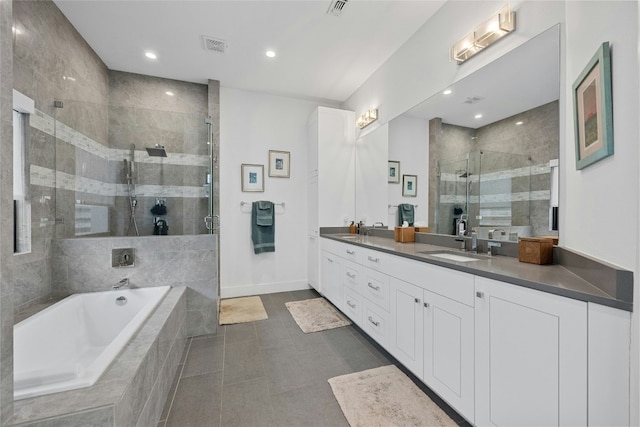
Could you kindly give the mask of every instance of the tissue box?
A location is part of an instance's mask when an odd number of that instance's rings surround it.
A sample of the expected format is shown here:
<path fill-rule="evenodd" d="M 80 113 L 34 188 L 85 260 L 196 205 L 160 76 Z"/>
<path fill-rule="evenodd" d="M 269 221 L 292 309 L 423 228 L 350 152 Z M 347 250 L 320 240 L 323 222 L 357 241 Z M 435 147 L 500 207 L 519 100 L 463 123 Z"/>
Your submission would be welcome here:
<path fill-rule="evenodd" d="M 552 264 L 553 260 L 552 250 L 553 252 L 553 239 L 549 238 L 523 238 L 525 237 L 519 239 L 518 250 L 518 257 L 520 262 L 532 263 L 541 265 L 546 264 Z"/>
<path fill-rule="evenodd" d="M 404 243 L 407 242 L 415 242 L 415 227 L 395 227 L 394 236 L 395 241 Z"/>

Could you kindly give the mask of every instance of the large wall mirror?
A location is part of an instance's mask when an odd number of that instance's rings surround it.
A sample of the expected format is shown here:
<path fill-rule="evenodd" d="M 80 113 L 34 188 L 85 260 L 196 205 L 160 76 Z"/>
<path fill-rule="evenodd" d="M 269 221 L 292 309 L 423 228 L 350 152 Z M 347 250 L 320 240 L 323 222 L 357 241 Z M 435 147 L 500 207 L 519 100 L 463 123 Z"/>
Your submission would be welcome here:
<path fill-rule="evenodd" d="M 462 219 L 468 229 L 476 229 L 480 238 L 487 238 L 490 230 L 494 230 L 494 239 L 515 240 L 522 236 L 557 235 L 557 170 L 559 150 L 560 26 L 554 26 L 482 68 L 438 93 L 389 123 L 389 159 L 399 163 L 400 183 L 388 183 L 389 204 L 388 221 L 391 227 L 396 221 L 395 206 L 401 203 L 416 205 L 415 215 L 416 223 L 429 226 L 431 232 L 442 234 L 457 234 Z M 403 193 L 402 176 L 406 174 L 417 177 L 418 191 L 410 197 Z"/>

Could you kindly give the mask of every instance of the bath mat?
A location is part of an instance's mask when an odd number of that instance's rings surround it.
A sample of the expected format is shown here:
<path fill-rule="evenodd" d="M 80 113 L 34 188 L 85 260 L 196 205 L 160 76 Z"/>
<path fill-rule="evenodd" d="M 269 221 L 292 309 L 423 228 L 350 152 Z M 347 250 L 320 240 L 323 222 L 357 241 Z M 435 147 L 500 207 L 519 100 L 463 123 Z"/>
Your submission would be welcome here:
<path fill-rule="evenodd" d="M 352 323 L 334 308 L 330 303 L 323 298 L 315 298 L 306 300 L 287 302 L 285 304 L 287 308 L 300 328 L 305 333 L 309 333 L 346 326 Z"/>
<path fill-rule="evenodd" d="M 394 365 L 389 365 L 373 369 L 332 378 L 328 380 L 335 396 L 345 416 L 351 427 L 365 426 L 369 427 L 376 426 L 384 427 L 395 426 L 456 426 L 457 424 L 439 407 L 414 384 L 411 380 Z"/>
<path fill-rule="evenodd" d="M 220 303 L 220 311 L 219 324 L 221 325 L 243 323 L 267 319 L 268 317 L 260 297 L 258 296 L 254 296 L 252 297 L 246 297 L 230 299 L 223 299 Z"/>

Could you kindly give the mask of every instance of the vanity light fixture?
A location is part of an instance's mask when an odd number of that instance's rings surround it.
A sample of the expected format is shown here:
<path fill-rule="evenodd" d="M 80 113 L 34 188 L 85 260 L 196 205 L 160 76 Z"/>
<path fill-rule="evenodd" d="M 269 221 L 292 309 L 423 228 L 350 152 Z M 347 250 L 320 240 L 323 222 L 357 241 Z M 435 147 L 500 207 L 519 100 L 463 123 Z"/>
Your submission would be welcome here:
<path fill-rule="evenodd" d="M 356 126 L 361 129 L 367 126 L 373 122 L 378 119 L 378 110 L 375 108 L 370 108 L 356 119 Z"/>
<path fill-rule="evenodd" d="M 515 30 L 516 26 L 515 19 L 515 13 L 510 10 L 508 3 L 488 19 L 480 24 L 470 33 L 466 35 L 451 47 L 450 55 L 451 61 L 455 61 L 460 64 L 494 43 L 498 40 Z"/>

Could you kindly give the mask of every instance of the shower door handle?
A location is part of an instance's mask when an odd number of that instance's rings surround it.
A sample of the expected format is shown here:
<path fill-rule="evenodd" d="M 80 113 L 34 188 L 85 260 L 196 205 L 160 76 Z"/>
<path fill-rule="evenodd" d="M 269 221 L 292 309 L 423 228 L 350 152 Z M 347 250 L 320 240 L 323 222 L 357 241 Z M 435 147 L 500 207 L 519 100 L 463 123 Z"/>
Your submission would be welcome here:
<path fill-rule="evenodd" d="M 204 217 L 205 227 L 206 225 L 207 230 L 212 231 L 215 233 L 219 230 L 220 219 L 220 215 L 213 215 L 209 216 L 209 215 Z"/>

